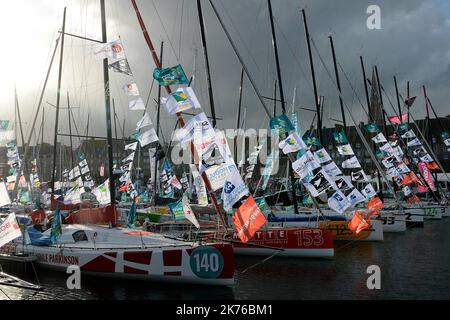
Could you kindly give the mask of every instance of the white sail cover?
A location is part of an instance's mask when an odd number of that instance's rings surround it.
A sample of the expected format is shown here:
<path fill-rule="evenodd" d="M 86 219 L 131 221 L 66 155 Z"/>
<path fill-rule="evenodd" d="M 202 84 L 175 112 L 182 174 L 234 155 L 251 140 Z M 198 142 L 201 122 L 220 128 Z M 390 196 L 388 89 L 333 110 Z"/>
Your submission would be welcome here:
<path fill-rule="evenodd" d="M 2 207 L 11 204 L 10 198 L 7 190 L 5 182 L 1 182 L 0 185 L 0 207 Z"/>
<path fill-rule="evenodd" d="M 19 226 L 16 220 L 15 214 L 11 213 L 0 225 L 0 247 L 1 247 L 11 241 L 22 236 L 22 234 Z"/>

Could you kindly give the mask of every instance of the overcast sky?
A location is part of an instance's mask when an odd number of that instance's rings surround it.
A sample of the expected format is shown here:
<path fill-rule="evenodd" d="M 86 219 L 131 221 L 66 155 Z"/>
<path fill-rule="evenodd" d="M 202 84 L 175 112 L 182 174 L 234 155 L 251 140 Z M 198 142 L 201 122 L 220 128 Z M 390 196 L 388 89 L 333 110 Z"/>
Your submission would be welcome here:
<path fill-rule="evenodd" d="M 444 116 L 450 113 L 447 102 L 450 97 L 450 1 L 438 0 L 393 0 L 377 1 L 355 0 L 273 0 L 272 4 L 279 50 L 285 98 L 291 108 L 294 88 L 297 88 L 296 104 L 302 128 L 308 127 L 314 114 L 301 110 L 298 106 L 312 108 L 314 101 L 304 29 L 300 10 L 305 7 L 311 36 L 333 79 L 330 78 L 317 53 L 313 50 L 319 94 L 325 96 L 324 124 L 332 127 L 340 116 L 328 35 L 333 35 L 338 60 L 347 75 L 341 74 L 344 97 L 357 121 L 366 121 L 366 117 L 358 100 L 365 101 L 359 57 L 363 55 L 369 79 L 372 65 L 378 65 L 382 83 L 395 103 L 393 76 L 397 76 L 401 95 L 406 96 L 406 80 L 411 81 L 411 95 L 419 96 L 413 108 L 416 119 L 424 116 L 424 102 L 421 87 L 426 84 L 429 96 L 439 115 Z M 0 118 L 14 120 L 14 83 L 16 83 L 25 131 L 29 130 L 58 32 L 61 28 L 63 7 L 67 6 L 67 32 L 97 39 L 101 39 L 100 0 L 16 0 L 3 3 L 0 15 L 0 34 L 4 44 L 0 54 L 2 65 L 0 79 Z M 196 5 L 195 0 L 137 0 L 138 5 L 155 46 L 159 51 L 160 41 L 164 41 L 164 66 L 171 66 L 181 63 L 189 77 L 195 73 L 194 88 L 206 114 L 210 114 Z M 263 95 L 272 96 L 276 70 L 272 46 L 267 4 L 266 0 L 213 0 L 259 88 Z M 66 108 L 68 91 L 71 105 L 74 109 L 76 128 L 80 134 L 86 133 L 87 116 L 91 117 L 90 134 L 106 136 L 103 91 L 102 63 L 93 58 L 91 43 L 66 36 L 64 54 L 61 107 Z M 121 37 L 134 77 L 129 77 L 111 73 L 111 91 L 121 123 L 125 117 L 125 135 L 131 134 L 142 113 L 128 111 L 127 98 L 121 90 L 122 85 L 133 81 L 137 83 L 144 101 L 149 94 L 154 66 L 130 1 L 124 0 L 106 0 L 109 41 Z M 222 128 L 234 128 L 238 101 L 240 66 L 207 0 L 202 0 L 217 116 L 223 119 L 217 125 Z M 59 51 L 52 70 L 44 100 L 46 122 L 44 128 L 46 142 L 52 140 L 54 125 L 54 110 L 47 102 L 55 105 Z M 248 106 L 247 127 L 266 128 L 268 120 L 247 79 L 244 86 L 244 106 Z M 381 30 L 369 30 L 366 26 L 368 5 L 378 5 L 381 10 Z M 167 139 L 175 123 L 175 119 L 162 110 L 162 129 Z M 61 110 L 59 132 L 67 132 L 67 110 Z M 156 98 L 157 90 L 154 86 L 150 101 Z M 148 107 L 153 117 L 155 108 L 154 102 Z M 346 77 L 357 92 L 355 96 Z M 388 114 L 393 112 L 386 100 Z"/>

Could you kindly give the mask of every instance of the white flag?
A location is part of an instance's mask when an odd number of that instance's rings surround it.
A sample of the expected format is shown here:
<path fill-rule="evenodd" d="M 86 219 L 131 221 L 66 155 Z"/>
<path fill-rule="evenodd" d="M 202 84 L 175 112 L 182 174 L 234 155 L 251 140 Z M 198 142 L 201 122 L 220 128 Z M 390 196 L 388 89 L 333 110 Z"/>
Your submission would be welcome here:
<path fill-rule="evenodd" d="M 335 162 L 331 162 L 331 163 L 324 166 L 323 167 L 323 168 L 328 175 L 331 176 L 337 176 L 342 175 L 342 172 L 336 164 Z"/>
<path fill-rule="evenodd" d="M 83 160 L 80 162 L 79 161 L 79 166 L 82 167 L 88 165 L 87 160 L 85 159 Z"/>
<path fill-rule="evenodd" d="M 420 157 L 420 160 L 427 163 L 430 163 L 434 161 L 431 155 L 427 154 L 425 155 Z"/>
<path fill-rule="evenodd" d="M 355 188 L 347 197 L 348 201 L 350 202 L 351 206 L 354 206 L 361 202 L 364 202 L 366 199 L 362 193 L 358 190 Z"/>
<path fill-rule="evenodd" d="M 342 162 L 342 168 L 361 168 L 360 162 L 359 161 L 356 156 L 354 156 Z"/>
<path fill-rule="evenodd" d="M 180 190 L 182 189 L 182 185 L 181 184 L 176 176 L 177 175 L 174 175 L 170 178 L 169 183 L 169 184 Z"/>
<path fill-rule="evenodd" d="M 299 133 L 293 132 L 295 133 L 290 134 L 287 138 L 279 143 L 279 148 L 282 149 L 283 153 L 286 154 L 290 153 L 295 152 L 301 149 L 306 149 L 307 147 L 303 140 L 298 134 Z"/>
<path fill-rule="evenodd" d="M 207 118 L 205 113 L 200 113 L 192 118 L 188 121 L 186 123 L 184 127 L 179 129 L 175 131 L 173 139 L 181 143 L 185 143 L 194 139 L 194 132 L 195 124 L 198 123 L 201 125 L 201 135 L 204 139 L 207 137 L 215 137 L 215 132 L 212 126 Z"/>
<path fill-rule="evenodd" d="M 197 195 L 198 200 L 198 204 L 204 206 L 208 204 L 208 201 L 206 187 L 204 183 L 202 178 L 199 173 L 196 165 L 192 164 L 190 166 L 191 172 L 193 176 L 195 188 Z"/>
<path fill-rule="evenodd" d="M 107 58 L 111 59 L 110 63 L 113 63 L 119 60 L 125 59 L 125 55 L 122 44 L 121 43 L 120 40 L 118 40 L 104 44 L 97 45 L 93 47 L 93 50 L 96 60 L 102 60 Z"/>
<path fill-rule="evenodd" d="M 412 129 L 408 131 L 401 136 L 401 138 L 416 138 L 416 136 L 413 130 Z"/>
<path fill-rule="evenodd" d="M 328 199 L 328 206 L 333 210 L 341 214 L 344 213 L 345 210 L 350 207 L 350 204 L 348 200 L 342 192 L 338 190 Z"/>
<path fill-rule="evenodd" d="M 414 138 L 414 139 L 408 142 L 407 141 L 407 146 L 410 147 L 414 146 L 418 146 L 422 145 L 422 144 L 418 138 Z"/>
<path fill-rule="evenodd" d="M 140 97 L 134 100 L 129 101 L 129 110 L 133 111 L 140 110 L 146 110 L 144 101 Z"/>
<path fill-rule="evenodd" d="M 405 196 L 407 196 L 411 194 L 412 192 L 411 188 L 407 185 L 403 187 L 402 190 Z"/>
<path fill-rule="evenodd" d="M 314 155 L 317 161 L 322 164 L 332 160 L 328 153 L 325 149 L 326 148 L 322 148 L 314 153 Z"/>
<path fill-rule="evenodd" d="M 0 207 L 2 207 L 11 204 L 10 198 L 7 190 L 5 182 L 0 182 Z"/>
<path fill-rule="evenodd" d="M 182 200 L 183 209 L 185 218 L 195 225 L 196 228 L 200 228 L 200 226 L 196 218 L 194 213 L 191 208 L 189 204 L 189 200 L 186 194 L 184 194 Z"/>
<path fill-rule="evenodd" d="M 409 173 L 410 171 L 410 170 L 406 164 L 402 162 L 402 163 L 397 166 L 397 171 L 402 174 L 405 173 Z"/>
<path fill-rule="evenodd" d="M 69 176 L 69 180 L 72 180 L 80 176 L 80 170 L 78 166 L 76 166 L 76 167 L 71 170 L 70 169 Z"/>
<path fill-rule="evenodd" d="M 384 144 L 384 145 L 380 147 L 380 150 L 385 152 L 389 154 L 389 155 L 393 155 L 395 152 L 392 146 L 388 143 Z"/>
<path fill-rule="evenodd" d="M 139 120 L 137 124 L 136 131 L 140 130 L 140 129 L 153 124 L 150 117 L 146 111 L 144 115 L 140 120 Z"/>
<path fill-rule="evenodd" d="M 445 140 L 444 139 L 444 143 L 446 146 L 450 146 L 450 138 Z"/>
<path fill-rule="evenodd" d="M 145 147 L 146 145 L 150 144 L 159 140 L 159 139 L 154 128 L 151 128 L 140 135 L 139 140 L 141 147 Z"/>
<path fill-rule="evenodd" d="M 387 141 L 384 135 L 380 131 L 380 133 L 373 137 L 372 139 L 375 143 L 379 144 L 377 143 L 386 143 Z"/>
<path fill-rule="evenodd" d="M 369 183 L 369 184 L 365 186 L 363 190 L 361 191 L 364 196 L 368 199 L 372 198 L 372 197 L 376 196 L 376 192 L 372 185 L 372 184 Z"/>
<path fill-rule="evenodd" d="M 161 103 L 165 106 L 168 113 L 173 115 L 174 114 L 191 109 L 191 108 L 200 109 L 201 106 L 192 88 L 190 87 L 182 87 L 184 88 L 179 88 L 168 97 L 161 98 Z"/>
<path fill-rule="evenodd" d="M 135 151 L 137 147 L 138 143 L 139 142 L 135 142 L 131 143 L 127 145 L 125 145 L 125 149 L 124 149 L 125 151 L 130 150 Z"/>
<path fill-rule="evenodd" d="M 221 196 L 223 201 L 223 206 L 226 211 L 230 210 L 234 204 L 249 193 L 249 191 L 236 168 L 232 173 L 227 176 L 222 192 Z"/>
<path fill-rule="evenodd" d="M 15 214 L 11 212 L 8 216 L 0 225 L 0 247 L 1 247 L 6 244 L 13 240 L 22 236 L 22 234 L 19 226 L 16 220 Z"/>
<path fill-rule="evenodd" d="M 337 146 L 338 152 L 339 154 L 343 155 L 347 155 L 351 156 L 355 154 L 354 153 L 350 144 L 346 144 L 348 145 L 341 145 Z"/>
<path fill-rule="evenodd" d="M 89 172 L 90 172 L 88 165 L 87 165 L 81 168 L 81 174 L 84 175 Z"/>
<path fill-rule="evenodd" d="M 140 96 L 139 91 L 136 83 L 131 83 L 123 86 L 123 89 L 126 95 L 131 96 Z"/>
<path fill-rule="evenodd" d="M 308 151 L 306 153 L 294 162 L 292 163 L 292 167 L 293 169 L 300 177 L 302 179 L 315 169 L 320 167 L 320 165 L 317 161 L 312 152 Z"/>
<path fill-rule="evenodd" d="M 133 161 L 135 153 L 136 152 L 133 152 L 121 161 L 123 162 L 121 163 L 125 163 L 129 161 Z"/>

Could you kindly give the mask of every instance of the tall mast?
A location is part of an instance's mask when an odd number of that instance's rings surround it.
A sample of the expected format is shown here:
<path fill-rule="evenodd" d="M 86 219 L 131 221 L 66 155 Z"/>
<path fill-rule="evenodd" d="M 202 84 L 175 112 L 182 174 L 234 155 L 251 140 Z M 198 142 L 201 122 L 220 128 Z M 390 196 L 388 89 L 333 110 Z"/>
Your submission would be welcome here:
<path fill-rule="evenodd" d="M 409 101 L 410 97 L 410 83 L 411 82 L 407 81 L 407 101 Z M 409 124 L 410 120 L 410 116 L 409 111 L 410 113 L 410 107 L 408 103 L 407 108 L 408 111 L 407 116 L 407 121 Z"/>
<path fill-rule="evenodd" d="M 286 102 L 284 98 L 284 94 L 282 81 L 281 70 L 279 60 L 275 29 L 274 26 L 272 8 L 271 4 L 271 0 L 268 0 L 269 15 L 271 27 L 272 35 L 272 41 L 275 57 L 277 73 L 281 102 L 282 112 L 284 116 L 286 113 L 286 105 L 285 107 Z M 292 194 L 294 205 L 295 213 L 299 214 L 296 193 L 294 175 L 288 160 L 288 169 L 290 177 L 291 182 Z M 275 98 L 275 107 L 276 105 L 276 96 Z"/>
<path fill-rule="evenodd" d="M 74 162 L 73 147 L 72 131 L 71 122 L 71 116 L 70 101 L 69 94 L 67 91 L 67 107 L 68 113 L 69 131 L 70 146 L 71 164 L 71 168 L 75 167 L 74 166 Z"/>
<path fill-rule="evenodd" d="M 430 141 L 431 137 L 431 130 L 429 113 L 428 102 L 426 90 L 425 86 L 423 86 L 423 90 L 425 102 L 425 107 L 427 116 L 426 117 L 427 131 L 426 129 L 425 136 L 427 141 Z M 19 120 L 20 122 L 20 117 Z"/>
<path fill-rule="evenodd" d="M 375 66 L 375 70 L 377 82 L 379 95 L 381 107 L 384 111 L 384 106 L 381 87 L 381 83 L 380 83 L 378 70 L 377 66 Z M 382 112 L 382 115 L 383 127 L 386 138 L 388 137 L 386 122 L 385 112 Z"/>
<path fill-rule="evenodd" d="M 368 90 L 367 80 L 363 58 L 364 57 L 360 56 L 360 62 L 362 70 L 364 87 L 365 91 L 366 100 L 369 118 L 368 121 L 371 122 L 373 121 L 372 117 L 370 100 Z"/>
<path fill-rule="evenodd" d="M 399 119 L 401 123 L 402 121 L 402 116 L 400 100 L 399 94 L 397 80 L 395 75 L 394 78 L 393 76 L 394 80 L 394 81 L 396 93 L 398 109 L 399 115 Z"/>
<path fill-rule="evenodd" d="M 157 68 L 161 68 L 161 64 L 157 55 L 141 15 L 138 8 L 135 0 L 131 0 L 133 6 L 142 31 L 145 39 L 150 50 L 154 61 Z M 212 190 L 212 188 L 208 178 L 204 171 L 201 175 L 207 189 L 216 212 L 222 221 L 223 224 L 226 228 L 228 225 L 226 213 L 222 211 Z M 177 113 L 177 117 L 180 127 L 184 127 L 185 123 L 181 113 Z M 191 156 L 195 158 L 195 152 L 193 144 L 191 144 Z M 171 92 L 170 86 L 165 86 L 166 90 L 169 95 Z"/>
<path fill-rule="evenodd" d="M 201 0 L 197 0 L 197 7 L 200 27 L 201 33 L 202 45 L 205 64 L 207 82 L 209 98 L 211 113 L 213 120 L 213 127 L 217 126 L 216 125 L 216 118 L 214 102 L 213 91 L 212 87 L 210 70 L 209 61 L 206 42 L 206 35 L 205 31 L 204 20 L 202 12 Z"/>
<path fill-rule="evenodd" d="M 55 127 L 54 132 L 53 155 L 52 181 L 51 179 L 52 191 L 51 196 L 54 197 L 55 188 L 54 190 L 56 178 L 56 167 L 57 145 L 57 139 L 58 127 L 59 117 L 60 97 L 62 74 L 64 47 L 65 32 L 66 10 L 65 6 L 63 16 L 63 23 L 61 35 L 61 39 L 60 60 L 59 65 L 58 86 L 57 93 L 56 112 Z"/>
<path fill-rule="evenodd" d="M 434 107 L 432 105 L 430 100 L 428 96 L 426 97 L 428 104 L 430 107 L 436 119 L 437 119 L 442 131 L 446 131 L 446 129 L 443 124 L 441 120 L 438 116 L 436 112 L 435 111 Z"/>
<path fill-rule="evenodd" d="M 158 84 L 158 95 L 157 114 L 157 118 L 156 131 L 158 137 L 159 135 L 160 121 L 160 117 L 161 97 L 161 88 L 162 88 L 160 84 Z M 156 205 L 157 182 L 158 162 L 156 155 L 156 151 L 155 154 L 155 158 L 154 179 L 154 183 L 153 190 L 154 194 L 153 199 L 154 205 Z M 165 42 L 161 41 L 160 50 L 160 59 L 159 57 L 160 64 L 162 67 L 163 59 L 163 53 L 164 43 Z"/>
<path fill-rule="evenodd" d="M 315 74 L 313 59 L 312 54 L 310 41 L 310 37 L 306 18 L 306 14 L 304 9 L 302 9 L 303 20 L 304 22 L 305 32 L 307 43 L 309 57 L 311 72 L 313 84 L 314 95 L 317 115 L 317 127 L 319 135 L 319 139 L 323 144 L 322 133 L 322 123 L 320 111 L 320 107 L 318 94 L 316 81 Z"/>
<path fill-rule="evenodd" d="M 276 105 L 277 99 L 276 101 L 277 97 L 277 80 L 274 81 L 274 86 L 273 103 L 273 117 L 276 117 L 277 107 L 277 103 Z"/>
<path fill-rule="evenodd" d="M 19 105 L 17 91 L 15 86 L 15 103 L 18 120 L 22 144 L 22 148 L 23 150 L 26 148 L 24 135 L 23 130 L 21 115 Z M 26 159 L 25 156 L 23 160 L 24 164 L 25 173 L 28 173 L 27 157 Z M 23 173 L 19 171 L 19 176 Z"/>
<path fill-rule="evenodd" d="M 339 93 L 339 97 L 340 107 L 342 115 L 342 119 L 344 128 L 344 133 L 347 134 L 347 129 L 346 120 L 343 103 L 342 96 L 341 97 L 342 92 L 341 87 L 339 75 L 336 58 L 334 45 L 332 36 L 331 35 L 329 36 L 331 48 L 335 73 L 337 86 Z"/>
<path fill-rule="evenodd" d="M 239 96 L 238 109 L 236 119 L 236 129 L 239 130 L 240 128 L 240 118 L 242 105 L 243 89 L 244 70 L 242 67 L 241 72 L 240 83 L 239 92 Z M 236 164 L 237 162 L 237 134 L 234 138 L 234 160 Z"/>
<path fill-rule="evenodd" d="M 117 120 L 115 104 L 115 100 L 113 97 L 112 102 L 113 106 L 113 110 L 114 126 L 115 136 L 115 140 L 117 140 Z"/>
<path fill-rule="evenodd" d="M 115 184 L 113 170 L 113 151 L 112 136 L 111 113 L 110 97 L 109 80 L 108 59 L 104 59 L 103 62 L 104 87 L 105 97 L 106 119 L 107 127 L 108 154 L 109 170 L 110 197 L 112 206 L 116 205 L 115 204 Z M 107 44 L 106 18 L 105 7 L 105 0 L 100 0 L 101 11 L 102 33 L 102 42 Z"/>

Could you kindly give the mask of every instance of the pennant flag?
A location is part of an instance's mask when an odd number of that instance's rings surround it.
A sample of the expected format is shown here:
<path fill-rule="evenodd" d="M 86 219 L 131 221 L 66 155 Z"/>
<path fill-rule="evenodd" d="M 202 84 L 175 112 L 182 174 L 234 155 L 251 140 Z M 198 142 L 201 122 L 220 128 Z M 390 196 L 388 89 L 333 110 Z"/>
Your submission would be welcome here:
<path fill-rule="evenodd" d="M 0 130 L 3 131 L 7 130 L 8 127 L 10 122 L 9 120 L 0 120 Z"/>
<path fill-rule="evenodd" d="M 322 148 L 314 153 L 314 155 L 317 161 L 322 164 L 332 160 L 328 153 L 325 149 L 326 148 Z"/>
<path fill-rule="evenodd" d="M 333 210 L 341 214 L 345 212 L 344 211 L 350 207 L 350 204 L 345 196 L 342 192 L 338 190 L 328 199 L 328 206 Z"/>
<path fill-rule="evenodd" d="M 96 61 L 97 60 L 102 60 L 107 58 L 112 60 L 112 62 L 115 62 L 119 60 L 125 59 L 125 55 L 122 44 L 121 44 L 120 40 L 116 40 L 116 41 L 111 42 L 94 46 L 93 49 Z"/>
<path fill-rule="evenodd" d="M 131 84 L 127 84 L 122 87 L 124 91 L 127 96 L 140 96 L 138 88 L 136 83 L 129 83 Z"/>
<path fill-rule="evenodd" d="M 180 182 L 176 176 L 177 175 L 173 175 L 170 179 L 169 181 L 170 185 L 171 185 L 178 189 L 178 190 L 182 190 L 182 186 Z"/>
<path fill-rule="evenodd" d="M 426 163 L 430 163 L 434 161 L 434 160 L 431 155 L 427 154 L 423 156 L 421 156 L 419 157 L 421 161 L 425 162 Z"/>
<path fill-rule="evenodd" d="M 9 195 L 5 182 L 1 181 L 3 182 L 0 182 L 0 208 L 7 205 L 11 204 L 10 198 Z"/>
<path fill-rule="evenodd" d="M 408 147 L 417 146 L 421 146 L 422 144 L 418 138 L 416 138 L 412 140 L 408 142 L 407 141 L 407 145 Z"/>
<path fill-rule="evenodd" d="M 15 213 L 10 213 L 6 219 L 0 224 L 0 248 L 6 244 L 17 238 L 21 237 L 22 235 L 21 231 L 16 219 Z"/>
<path fill-rule="evenodd" d="M 405 139 L 406 138 L 416 138 L 416 136 L 413 130 L 410 130 L 408 131 L 401 136 L 401 137 Z"/>
<path fill-rule="evenodd" d="M 302 156 L 299 159 L 292 163 L 292 167 L 295 172 L 299 175 L 301 179 L 305 178 L 309 173 L 316 169 L 320 167 L 320 165 L 317 161 L 312 152 L 308 151 Z"/>
<path fill-rule="evenodd" d="M 410 172 L 410 170 L 406 164 L 405 163 L 401 163 L 401 164 L 397 166 L 397 171 L 401 174 L 405 174 Z"/>
<path fill-rule="evenodd" d="M 111 203 L 110 193 L 109 186 L 109 179 L 107 179 L 107 180 L 92 191 L 92 192 L 96 197 L 100 205 L 106 205 Z"/>
<path fill-rule="evenodd" d="M 388 118 L 390 122 L 397 124 L 400 124 L 406 121 L 407 117 L 407 114 L 403 114 L 402 113 L 401 118 L 397 116 L 392 116 Z"/>
<path fill-rule="evenodd" d="M 133 161 L 135 153 L 136 152 L 132 152 L 132 153 L 127 156 L 127 157 L 122 160 L 122 163 L 125 163 L 129 161 Z"/>
<path fill-rule="evenodd" d="M 362 193 L 357 189 L 356 188 L 352 190 L 352 192 L 347 196 L 348 202 L 352 205 L 350 206 L 355 206 L 359 203 L 364 202 L 366 199 Z"/>
<path fill-rule="evenodd" d="M 342 168 L 361 168 L 359 161 L 356 156 L 354 156 L 342 162 Z"/>
<path fill-rule="evenodd" d="M 236 168 L 232 173 L 227 176 L 222 192 L 223 207 L 227 211 L 231 209 L 234 204 L 249 193 L 249 191 Z"/>
<path fill-rule="evenodd" d="M 61 236 L 62 232 L 62 221 L 60 209 L 60 203 L 58 200 L 56 210 L 54 214 L 51 228 L 50 239 L 52 244 L 56 244 L 56 243 Z M 67 194 L 66 197 L 67 199 Z"/>
<path fill-rule="evenodd" d="M 368 210 L 377 211 L 382 209 L 386 206 L 384 204 L 379 197 L 378 197 L 371 199 L 368 203 L 367 208 Z"/>
<path fill-rule="evenodd" d="M 142 148 L 149 144 L 153 143 L 154 142 L 159 141 L 159 139 L 154 128 L 152 128 L 142 133 L 139 139 L 138 139 Z"/>
<path fill-rule="evenodd" d="M 342 172 L 338 167 L 335 162 L 332 162 L 324 166 L 323 167 L 323 168 L 328 175 L 333 177 L 342 175 Z"/>
<path fill-rule="evenodd" d="M 249 241 L 254 235 L 267 221 L 264 215 L 261 211 L 251 194 L 242 205 L 237 209 L 232 218 L 232 219 L 240 240 L 245 243 Z"/>
<path fill-rule="evenodd" d="M 409 107 L 411 107 L 416 99 L 415 95 L 414 97 L 410 97 L 410 98 L 405 100 L 405 104 Z"/>
<path fill-rule="evenodd" d="M 386 157 L 389 157 L 389 154 L 386 152 L 382 150 L 377 150 L 376 152 L 376 156 L 378 159 L 382 159 Z"/>
<path fill-rule="evenodd" d="M 414 184 L 418 182 L 419 181 L 416 175 L 412 172 L 411 172 L 401 181 L 401 185 L 405 185 Z"/>
<path fill-rule="evenodd" d="M 327 190 L 330 186 L 332 186 L 331 180 L 324 170 L 320 170 L 309 182 L 304 184 L 313 197 L 316 197 Z"/>
<path fill-rule="evenodd" d="M 200 175 L 198 171 L 197 166 L 191 163 L 190 167 L 196 192 L 197 194 L 198 204 L 204 206 L 208 204 L 208 201 L 206 187 L 203 180 Z"/>
<path fill-rule="evenodd" d="M 351 172 L 351 177 L 352 181 L 356 182 L 357 181 L 364 181 L 368 182 L 369 181 L 368 178 L 364 172 L 364 170 L 361 170 L 357 171 Z"/>
<path fill-rule="evenodd" d="M 298 121 L 298 114 L 297 112 L 293 112 L 291 115 L 292 123 L 294 127 L 295 132 L 300 133 L 301 130 L 300 129 Z"/>
<path fill-rule="evenodd" d="M 294 126 L 292 124 L 287 115 L 282 115 L 270 119 L 269 125 L 271 130 L 278 130 L 279 134 L 281 135 L 295 130 Z"/>
<path fill-rule="evenodd" d="M 374 141 L 374 142 L 378 144 L 379 143 L 384 143 L 388 141 L 386 139 L 382 132 L 379 133 L 371 139 Z"/>
<path fill-rule="evenodd" d="M 348 144 L 348 140 L 345 133 L 342 130 L 341 132 L 337 132 L 333 133 L 333 138 L 336 144 L 339 145 Z"/>
<path fill-rule="evenodd" d="M 138 98 L 134 100 L 129 101 L 129 110 L 133 111 L 140 110 L 146 110 L 145 104 L 141 97 Z"/>
<path fill-rule="evenodd" d="M 348 145 L 343 145 L 337 146 L 338 153 L 341 155 L 353 156 L 354 154 L 354 153 L 350 144 L 346 144 Z"/>
<path fill-rule="evenodd" d="M 306 149 L 307 147 L 300 136 L 299 136 L 297 132 L 293 132 L 295 133 L 290 134 L 287 138 L 279 143 L 279 148 L 283 150 L 281 151 L 285 154 L 295 152 L 301 149 Z"/>
<path fill-rule="evenodd" d="M 87 164 L 86 166 L 82 167 L 81 170 L 81 174 L 84 175 L 90 172 L 90 170 Z"/>
<path fill-rule="evenodd" d="M 419 162 L 418 164 L 419 170 L 431 189 L 431 190 L 435 191 L 435 183 L 430 171 L 429 170 L 424 162 Z M 418 181 L 417 177 L 416 178 Z"/>
<path fill-rule="evenodd" d="M 109 64 L 109 68 L 110 68 L 115 72 L 122 73 L 131 76 L 133 75 L 130 67 L 128 63 L 127 59 L 122 59 L 113 63 Z"/>
<path fill-rule="evenodd" d="M 138 143 L 139 142 L 135 142 L 125 145 L 124 151 L 125 149 L 125 151 L 130 150 L 135 151 L 137 147 Z"/>
<path fill-rule="evenodd" d="M 369 124 L 365 126 L 365 130 L 369 133 L 380 133 L 381 131 L 380 129 L 376 124 L 372 123 L 370 124 Z"/>
<path fill-rule="evenodd" d="M 169 203 L 168 205 L 174 216 L 175 221 L 177 221 L 184 220 L 185 218 L 183 207 L 182 199 L 181 199 L 178 201 L 173 203 Z"/>
<path fill-rule="evenodd" d="M 393 155 L 395 152 L 392 146 L 388 143 L 386 143 L 386 144 L 380 147 L 380 150 L 385 152 L 390 155 Z"/>
<path fill-rule="evenodd" d="M 444 139 L 444 143 L 446 146 L 450 146 L 450 138 L 445 140 Z"/>
<path fill-rule="evenodd" d="M 189 200 L 186 193 L 183 196 L 182 201 L 182 205 L 183 209 L 184 217 L 188 220 L 198 229 L 200 228 L 200 225 L 196 218 L 195 214 L 194 213 L 189 204 Z"/>
<path fill-rule="evenodd" d="M 442 140 L 446 140 L 450 138 L 450 134 L 447 132 L 445 131 L 441 133 L 441 136 Z"/>
<path fill-rule="evenodd" d="M 72 180 L 80 176 L 81 174 L 80 169 L 77 165 L 76 167 L 69 171 L 69 180 Z"/>
<path fill-rule="evenodd" d="M 215 136 L 215 132 L 206 115 L 204 112 L 203 112 L 195 116 L 185 123 L 185 126 L 175 131 L 173 139 L 181 143 L 192 141 L 194 137 L 195 126 L 198 122 L 201 126 L 201 135 L 202 139 L 213 139 Z"/>
<path fill-rule="evenodd" d="M 427 163 L 426 165 L 429 170 L 438 170 L 440 169 L 436 162 L 430 162 L 432 163 Z"/>
<path fill-rule="evenodd" d="M 372 184 L 368 183 L 361 191 L 364 196 L 369 199 L 375 196 L 376 194 L 376 192 L 372 185 Z"/>
<path fill-rule="evenodd" d="M 419 197 L 415 194 L 414 195 L 407 199 L 407 201 L 409 204 L 413 204 L 417 203 L 421 201 Z"/>
<path fill-rule="evenodd" d="M 269 177 L 271 176 L 273 167 L 274 160 L 275 158 L 278 154 L 279 153 L 274 151 L 276 150 L 272 150 L 270 154 L 267 158 L 263 173 L 262 174 L 263 178 L 263 182 L 261 188 L 263 191 L 266 190 L 268 182 L 269 182 Z"/>
<path fill-rule="evenodd" d="M 394 162 L 394 158 L 393 157 L 389 157 L 387 158 L 382 160 L 382 164 L 384 165 L 386 169 L 390 169 L 390 168 L 394 167 L 393 160 Z"/>
<path fill-rule="evenodd" d="M 316 146 L 319 148 L 323 147 L 322 146 L 317 137 L 316 137 L 310 132 L 306 132 L 302 137 L 304 142 L 309 146 Z"/>
<path fill-rule="evenodd" d="M 189 84 L 189 80 L 186 75 L 181 65 L 180 64 L 173 67 L 160 69 L 156 68 L 153 73 L 153 78 L 158 81 L 161 86 L 180 85 L 185 84 Z"/>
<path fill-rule="evenodd" d="M 411 188 L 407 185 L 403 187 L 402 190 L 403 193 L 405 197 L 408 197 L 412 192 Z"/>
<path fill-rule="evenodd" d="M 335 183 L 338 189 L 342 192 L 344 192 L 354 188 L 353 184 L 350 181 L 347 177 L 342 177 L 335 181 Z"/>
<path fill-rule="evenodd" d="M 192 108 L 197 109 L 201 109 L 201 106 L 192 88 L 190 87 L 182 87 L 184 88 L 179 88 L 168 97 L 161 98 L 161 104 L 163 104 L 169 114 L 174 115 L 174 114 L 188 110 Z"/>
<path fill-rule="evenodd" d="M 349 222 L 348 227 L 352 232 L 356 232 L 356 234 L 358 234 L 362 231 L 370 227 L 369 226 L 369 225 L 365 218 L 364 218 L 362 214 L 361 214 L 357 211 L 355 211 L 353 219 Z"/>
<path fill-rule="evenodd" d="M 132 229 L 135 227 L 136 221 L 136 201 L 133 199 L 131 207 L 129 211 L 128 216 L 127 227 Z"/>

